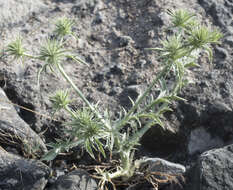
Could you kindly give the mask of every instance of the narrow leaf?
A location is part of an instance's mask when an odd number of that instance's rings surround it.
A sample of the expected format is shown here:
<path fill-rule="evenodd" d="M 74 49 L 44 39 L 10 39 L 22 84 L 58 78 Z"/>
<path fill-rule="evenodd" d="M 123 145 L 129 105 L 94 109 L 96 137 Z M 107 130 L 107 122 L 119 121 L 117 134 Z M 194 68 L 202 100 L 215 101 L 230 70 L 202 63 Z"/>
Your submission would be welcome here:
<path fill-rule="evenodd" d="M 204 46 L 204 48 L 208 54 L 208 58 L 211 63 L 212 63 L 213 59 L 213 53 L 211 48 L 207 46 Z"/>
<path fill-rule="evenodd" d="M 87 63 L 81 59 L 72 55 L 66 55 L 66 57 L 73 59 L 75 62 L 85 64 L 83 65 L 89 66 L 88 63 Z"/>
<path fill-rule="evenodd" d="M 128 97 L 133 107 L 135 104 L 135 103 L 131 97 L 129 95 Z"/>
<path fill-rule="evenodd" d="M 95 159 L 94 154 L 90 145 L 90 141 L 88 140 L 85 141 L 85 146 L 86 150 L 93 159 Z"/>
<path fill-rule="evenodd" d="M 164 125 L 160 118 L 158 116 L 153 118 L 156 122 L 157 124 L 164 128 Z"/>
<path fill-rule="evenodd" d="M 172 100 L 181 101 L 185 101 L 186 103 L 187 100 L 176 95 L 174 95 L 170 97 Z"/>
<path fill-rule="evenodd" d="M 54 160 L 59 153 L 60 153 L 60 149 L 56 148 L 54 149 L 53 149 L 47 152 L 41 159 L 41 161 L 50 161 Z"/>
<path fill-rule="evenodd" d="M 195 67 L 200 67 L 200 65 L 194 62 L 191 62 L 184 65 L 185 68 L 189 68 L 192 67 L 190 68 Z"/>
<path fill-rule="evenodd" d="M 146 50 L 159 51 L 163 51 L 165 49 L 161 48 L 143 48 Z"/>
<path fill-rule="evenodd" d="M 102 143 L 97 139 L 95 139 L 95 142 L 97 146 L 99 151 L 101 152 L 104 157 L 105 159 L 106 157 L 106 155 L 104 150 L 103 147 Z"/>
<path fill-rule="evenodd" d="M 162 108 L 157 112 L 160 116 L 161 115 L 167 112 L 172 112 L 173 110 L 167 106 Z"/>

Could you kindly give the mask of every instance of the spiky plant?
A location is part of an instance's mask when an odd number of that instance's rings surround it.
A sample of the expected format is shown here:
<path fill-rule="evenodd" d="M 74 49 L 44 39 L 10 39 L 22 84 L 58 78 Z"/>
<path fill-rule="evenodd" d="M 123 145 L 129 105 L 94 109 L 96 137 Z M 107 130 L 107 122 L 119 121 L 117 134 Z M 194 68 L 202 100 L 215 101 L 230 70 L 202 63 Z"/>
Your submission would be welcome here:
<path fill-rule="evenodd" d="M 173 27 L 180 27 L 187 28 L 187 26 L 191 24 L 194 20 L 195 14 L 192 14 L 184 10 L 180 10 L 174 11 L 170 9 L 166 12 L 171 16 L 171 21 L 173 25 Z"/>
<path fill-rule="evenodd" d="M 13 60 L 23 60 L 24 56 L 25 56 L 26 50 L 23 46 L 22 43 L 22 38 L 19 36 L 18 36 L 15 41 L 11 42 L 7 47 L 5 52 L 6 52 L 8 56 L 12 56 L 13 58 Z"/>
<path fill-rule="evenodd" d="M 185 84 L 189 83 L 186 76 L 190 67 L 198 66 L 197 59 L 202 51 L 207 51 L 211 60 L 212 58 L 212 51 L 209 45 L 219 43 L 222 34 L 216 30 L 211 29 L 198 23 L 193 14 L 187 12 L 182 10 L 175 11 L 169 10 L 168 13 L 172 19 L 173 34 L 161 42 L 161 48 L 148 48 L 146 49 L 160 51 L 161 55 L 163 68 L 149 85 L 145 91 L 141 94 L 135 102 L 131 100 L 133 106 L 127 111 L 122 108 L 119 118 L 113 120 L 107 110 L 103 114 L 98 108 L 98 104 L 95 105 L 88 101 L 82 92 L 73 82 L 62 67 L 62 62 L 67 58 L 71 58 L 75 61 L 81 63 L 85 62 L 69 53 L 64 46 L 64 37 L 71 34 L 72 22 L 63 18 L 57 23 L 55 32 L 59 39 L 48 40 L 46 45 L 42 46 L 39 55 L 35 56 L 24 54 L 25 50 L 21 48 L 21 41 L 8 45 L 9 55 L 19 58 L 25 56 L 43 61 L 44 65 L 40 70 L 38 75 L 48 67 L 54 72 L 58 72 L 71 86 L 85 105 L 82 109 L 75 111 L 70 108 L 67 91 L 61 91 L 51 98 L 54 110 L 60 110 L 67 111 L 71 117 L 71 121 L 63 124 L 69 126 L 69 129 L 64 129 L 66 133 L 69 137 L 64 141 L 57 139 L 57 143 L 51 143 L 48 145 L 52 148 L 41 160 L 53 160 L 61 151 L 66 151 L 78 145 L 83 146 L 90 155 L 95 159 L 95 150 L 101 152 L 104 157 L 107 156 L 106 151 L 119 158 L 119 164 L 112 170 L 96 168 L 97 173 L 96 176 L 100 179 L 99 188 L 103 190 L 106 183 L 111 183 L 115 189 L 114 183 L 116 179 L 120 179 L 125 182 L 133 176 L 139 167 L 143 160 L 134 160 L 135 147 L 139 145 L 140 138 L 153 126 L 164 126 L 163 121 L 163 114 L 171 110 L 169 106 L 173 101 L 184 100 L 177 95 Z M 152 90 L 155 85 L 159 88 L 160 92 L 156 98 L 149 96 Z M 175 74 L 175 78 L 172 84 L 168 88 L 168 77 L 171 73 Z M 55 71 L 54 67 L 58 68 Z"/>
<path fill-rule="evenodd" d="M 89 108 L 84 108 L 75 112 L 75 118 L 70 122 L 66 124 L 71 127 L 71 130 L 66 130 L 67 133 L 73 135 L 70 137 L 77 138 L 83 143 L 85 148 L 92 158 L 95 158 L 93 151 L 93 149 L 102 153 L 102 154 L 105 158 L 106 156 L 103 143 L 99 140 L 101 139 L 105 139 L 109 134 L 108 135 L 109 132 L 101 122 Z"/>
<path fill-rule="evenodd" d="M 60 38 L 64 38 L 65 36 L 70 35 L 74 37 L 76 39 L 77 39 L 76 35 L 72 31 L 72 29 L 75 23 L 74 22 L 74 21 L 68 18 L 64 17 L 63 17 L 59 19 L 58 19 L 55 25 L 56 25 L 54 32 L 55 35 Z"/>
<path fill-rule="evenodd" d="M 50 101 L 52 102 L 52 106 L 54 113 L 60 111 L 61 109 L 65 109 L 70 112 L 71 111 L 68 106 L 69 105 L 71 101 L 68 97 L 69 96 L 68 91 L 69 90 L 62 91 L 64 90 L 60 90 L 56 92 L 56 94 L 50 97 Z"/>

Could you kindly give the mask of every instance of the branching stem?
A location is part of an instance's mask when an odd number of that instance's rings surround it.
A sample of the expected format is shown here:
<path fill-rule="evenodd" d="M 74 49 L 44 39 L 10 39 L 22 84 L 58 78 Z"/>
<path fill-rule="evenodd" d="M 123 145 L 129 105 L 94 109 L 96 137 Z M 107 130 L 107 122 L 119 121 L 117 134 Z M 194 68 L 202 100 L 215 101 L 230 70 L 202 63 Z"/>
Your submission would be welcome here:
<path fill-rule="evenodd" d="M 168 63 L 159 74 L 152 82 L 146 90 L 139 98 L 135 103 L 133 106 L 124 117 L 115 127 L 118 132 L 120 128 L 126 124 L 129 119 L 131 115 L 138 107 L 143 101 L 145 97 L 149 94 L 151 90 L 154 86 L 162 77 L 167 75 L 169 72 L 172 66 L 172 64 L 170 63 Z"/>

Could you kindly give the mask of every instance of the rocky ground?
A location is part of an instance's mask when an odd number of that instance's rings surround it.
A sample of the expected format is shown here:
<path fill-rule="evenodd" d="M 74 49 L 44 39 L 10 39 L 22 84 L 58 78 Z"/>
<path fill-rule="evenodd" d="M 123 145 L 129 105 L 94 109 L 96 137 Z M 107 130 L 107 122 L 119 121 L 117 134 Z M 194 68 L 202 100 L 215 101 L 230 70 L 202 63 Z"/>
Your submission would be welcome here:
<path fill-rule="evenodd" d="M 158 162 L 158 157 L 165 160 L 159 162 L 164 164 L 173 171 L 178 171 L 185 176 L 186 180 L 182 186 L 171 184 L 161 185 L 160 190 L 186 189 L 201 190 L 233 190 L 233 110 L 233 55 L 232 51 L 233 43 L 233 0 L 181 0 L 177 1 L 165 0 L 46 0 L 0 0 L 0 48 L 4 49 L 7 44 L 20 33 L 24 39 L 25 47 L 36 54 L 38 45 L 43 42 L 45 37 L 54 30 L 54 23 L 60 16 L 66 16 L 74 19 L 76 23 L 74 31 L 78 36 L 78 41 L 70 40 L 69 45 L 80 57 L 90 64 L 90 66 L 79 65 L 69 61 L 63 65 L 66 71 L 88 98 L 92 102 L 100 101 L 103 108 L 109 107 L 113 113 L 117 113 L 119 104 L 127 109 L 130 105 L 129 96 L 135 99 L 153 78 L 156 74 L 160 66 L 155 53 L 143 49 L 149 47 L 158 47 L 160 38 L 164 37 L 163 29 L 169 25 L 169 20 L 165 12 L 168 8 L 178 9 L 182 8 L 195 13 L 205 23 L 210 23 L 221 30 L 224 34 L 221 45 L 214 47 L 214 59 L 211 65 L 204 55 L 200 60 L 201 67 L 192 71 L 193 84 L 186 87 L 180 95 L 188 101 L 173 104 L 174 113 L 167 115 L 166 132 L 154 127 L 141 139 L 142 146 L 138 152 L 138 156 L 151 157 L 153 164 Z M 52 121 L 44 116 L 51 112 L 51 104 L 47 98 L 58 89 L 69 88 L 65 81 L 59 79 L 50 74 L 42 75 L 39 90 L 36 81 L 37 70 L 42 67 L 40 62 L 26 60 L 23 65 L 4 58 L 0 54 L 0 114 L 0 141 L 0 190 L 25 189 L 51 189 L 96 189 L 98 183 L 89 177 L 86 171 L 80 170 L 71 171 L 71 164 L 82 165 L 94 162 L 85 155 L 77 157 L 61 158 L 47 165 L 33 159 L 36 155 L 25 153 L 25 145 L 37 143 L 43 152 L 46 148 L 46 144 L 53 138 L 59 136 L 61 124 L 68 116 L 60 114 L 56 116 L 57 121 Z M 17 106 L 9 105 L 8 101 L 35 111 L 31 112 Z M 132 186 L 127 189 L 151 189 L 145 185 L 141 187 Z M 72 105 L 78 109 L 81 105 L 80 100 L 75 100 Z"/>

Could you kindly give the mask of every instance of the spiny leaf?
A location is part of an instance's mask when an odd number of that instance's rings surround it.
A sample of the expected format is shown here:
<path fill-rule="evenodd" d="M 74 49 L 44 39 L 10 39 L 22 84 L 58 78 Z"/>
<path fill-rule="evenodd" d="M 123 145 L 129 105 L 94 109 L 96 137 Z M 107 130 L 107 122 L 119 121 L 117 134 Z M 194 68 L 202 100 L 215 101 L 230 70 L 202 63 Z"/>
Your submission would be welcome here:
<path fill-rule="evenodd" d="M 106 157 L 106 155 L 104 150 L 103 147 L 102 143 L 97 139 L 95 139 L 95 142 L 97 146 L 99 151 L 101 152 L 104 157 L 105 159 Z"/>
<path fill-rule="evenodd" d="M 156 121 L 157 124 L 164 128 L 164 125 L 160 118 L 157 116 L 156 116 L 152 118 L 154 119 L 152 120 Z"/>
<path fill-rule="evenodd" d="M 155 123 L 152 119 L 152 121 L 147 122 L 145 126 L 137 131 L 134 135 L 133 133 L 133 136 L 130 137 L 128 141 L 131 142 L 139 143 L 138 142 L 138 141 L 151 127 L 151 126 L 155 124 Z"/>
<path fill-rule="evenodd" d="M 210 44 L 217 44 L 221 42 L 219 41 L 223 36 L 219 31 L 215 29 L 216 30 L 211 30 L 211 28 L 201 25 L 203 26 L 199 25 L 198 26 L 194 28 L 194 29 L 190 31 L 190 35 L 188 39 L 188 44 L 189 46 L 193 46 L 194 49 L 203 48 L 205 45 L 205 47 Z"/>
<path fill-rule="evenodd" d="M 135 104 L 135 103 L 131 97 L 129 95 L 128 97 L 133 107 Z"/>
<path fill-rule="evenodd" d="M 172 112 L 173 110 L 167 106 L 165 106 L 161 108 L 160 107 L 159 111 L 155 112 L 159 115 L 161 115 L 167 112 Z"/>
<path fill-rule="evenodd" d="M 177 101 L 182 101 L 186 102 L 187 100 L 176 95 L 172 95 L 174 96 L 170 96 L 169 99 Z"/>
<path fill-rule="evenodd" d="M 159 51 L 163 51 L 165 49 L 161 48 L 143 48 L 146 50 Z"/>
<path fill-rule="evenodd" d="M 168 9 L 167 13 L 172 17 L 171 19 L 174 27 L 181 27 L 186 28 L 186 26 L 187 26 L 194 20 L 191 18 L 195 17 L 195 14 L 192 14 L 184 10 L 179 10 L 173 11 L 175 10 Z"/>
<path fill-rule="evenodd" d="M 213 53 L 211 48 L 207 46 L 202 47 L 205 48 L 203 49 L 207 51 L 205 52 L 207 52 L 209 61 L 212 63 L 213 59 Z"/>
<path fill-rule="evenodd" d="M 43 161 L 50 161 L 54 160 L 59 153 L 60 153 L 60 149 L 56 148 L 58 149 L 53 149 L 47 152 L 41 159 Z"/>
<path fill-rule="evenodd" d="M 194 62 L 191 62 L 184 65 L 185 68 L 200 67 L 200 65 Z"/>
<path fill-rule="evenodd" d="M 70 58 L 75 61 L 75 62 L 84 64 L 84 65 L 88 66 L 90 65 L 78 57 L 76 56 L 70 55 L 66 55 L 66 57 Z"/>
<path fill-rule="evenodd" d="M 95 159 L 95 157 L 93 151 L 91 147 L 90 142 L 91 141 L 87 140 L 85 142 L 85 148 L 86 150 L 93 159 Z"/>

